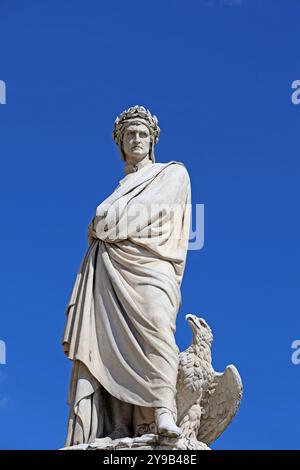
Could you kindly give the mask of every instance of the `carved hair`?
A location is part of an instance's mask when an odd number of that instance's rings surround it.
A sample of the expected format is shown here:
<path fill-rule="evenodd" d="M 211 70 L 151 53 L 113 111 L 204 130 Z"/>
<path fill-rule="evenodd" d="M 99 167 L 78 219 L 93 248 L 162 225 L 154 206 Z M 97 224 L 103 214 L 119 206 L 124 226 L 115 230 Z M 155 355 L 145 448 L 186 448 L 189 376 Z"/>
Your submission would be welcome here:
<path fill-rule="evenodd" d="M 150 145 L 150 157 L 154 163 L 155 162 L 154 149 L 154 145 L 158 142 L 160 131 L 158 124 L 158 120 L 155 115 L 151 115 L 150 111 L 142 106 L 137 105 L 124 111 L 116 118 L 114 126 L 113 134 L 113 139 L 118 146 L 122 160 L 125 161 L 126 157 L 123 150 L 123 137 L 125 129 L 130 125 L 135 124 L 143 124 L 149 129 L 151 142 Z"/>

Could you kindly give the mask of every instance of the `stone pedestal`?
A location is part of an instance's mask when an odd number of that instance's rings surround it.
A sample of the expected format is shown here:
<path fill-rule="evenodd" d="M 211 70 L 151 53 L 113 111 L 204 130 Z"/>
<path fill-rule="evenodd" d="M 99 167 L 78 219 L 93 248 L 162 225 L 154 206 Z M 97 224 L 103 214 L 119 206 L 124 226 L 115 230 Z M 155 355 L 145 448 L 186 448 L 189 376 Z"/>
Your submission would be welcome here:
<path fill-rule="evenodd" d="M 185 438 L 169 438 L 153 434 L 144 434 L 143 436 L 132 438 L 124 438 L 112 440 L 111 438 L 105 438 L 97 439 L 91 443 L 62 448 L 62 450 L 107 450 L 111 451 L 116 450 L 190 450 L 210 450 L 210 448 L 205 444 L 196 440 Z"/>

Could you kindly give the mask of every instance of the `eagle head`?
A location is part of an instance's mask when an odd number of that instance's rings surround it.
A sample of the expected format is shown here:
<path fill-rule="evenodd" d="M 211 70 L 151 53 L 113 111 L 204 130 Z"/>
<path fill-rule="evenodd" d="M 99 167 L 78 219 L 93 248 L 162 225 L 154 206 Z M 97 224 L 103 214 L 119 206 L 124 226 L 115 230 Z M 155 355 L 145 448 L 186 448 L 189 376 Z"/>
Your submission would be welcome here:
<path fill-rule="evenodd" d="M 211 330 L 209 326 L 203 318 L 200 318 L 195 315 L 189 314 L 184 318 L 188 321 L 193 333 L 193 343 L 195 340 L 198 344 L 199 343 L 205 342 L 209 347 L 212 343 L 213 339 L 213 335 Z"/>

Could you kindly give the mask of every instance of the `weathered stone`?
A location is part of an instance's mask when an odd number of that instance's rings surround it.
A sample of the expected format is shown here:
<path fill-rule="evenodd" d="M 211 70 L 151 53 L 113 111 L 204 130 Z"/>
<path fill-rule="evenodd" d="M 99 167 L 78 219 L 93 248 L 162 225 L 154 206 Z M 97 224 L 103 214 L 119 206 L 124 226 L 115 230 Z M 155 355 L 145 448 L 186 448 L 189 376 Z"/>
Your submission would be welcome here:
<path fill-rule="evenodd" d="M 149 434 L 147 435 L 141 436 L 134 438 L 125 438 L 113 440 L 113 441 L 106 438 L 101 439 L 97 439 L 93 442 L 88 444 L 82 444 L 64 448 L 61 450 L 127 450 L 131 449 L 138 450 L 210 450 L 206 444 L 198 441 L 186 438 L 172 439 L 174 438 L 168 438 L 153 434 Z"/>

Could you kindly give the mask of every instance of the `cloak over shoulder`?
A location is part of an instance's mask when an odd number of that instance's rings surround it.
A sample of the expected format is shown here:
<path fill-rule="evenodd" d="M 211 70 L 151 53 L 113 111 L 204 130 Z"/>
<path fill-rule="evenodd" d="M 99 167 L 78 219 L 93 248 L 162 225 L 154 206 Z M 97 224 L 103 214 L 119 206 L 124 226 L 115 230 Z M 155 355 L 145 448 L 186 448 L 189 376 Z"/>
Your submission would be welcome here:
<path fill-rule="evenodd" d="M 90 244 L 78 273 L 67 310 L 67 320 L 63 340 L 65 354 L 78 365 L 73 375 L 73 384 L 70 388 L 69 400 L 75 414 L 80 412 L 80 402 L 88 395 L 92 394 L 100 385 L 112 396 L 124 402 L 143 407 L 157 407 L 162 406 L 172 409 L 175 395 L 178 364 L 178 349 L 174 339 L 176 316 L 181 302 L 180 287 L 185 266 L 190 224 L 190 182 L 188 174 L 183 164 L 173 161 L 166 164 L 156 163 L 128 175 L 122 180 L 116 190 L 99 206 L 90 227 Z M 79 363 L 85 372 L 74 379 L 78 371 Z"/>

